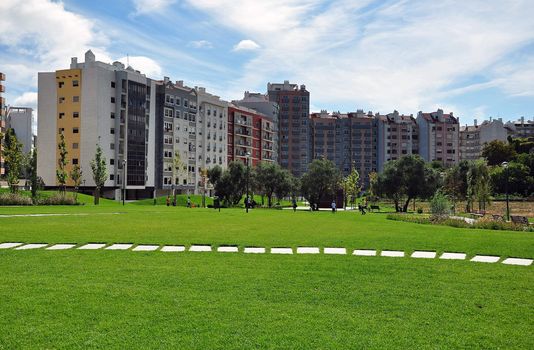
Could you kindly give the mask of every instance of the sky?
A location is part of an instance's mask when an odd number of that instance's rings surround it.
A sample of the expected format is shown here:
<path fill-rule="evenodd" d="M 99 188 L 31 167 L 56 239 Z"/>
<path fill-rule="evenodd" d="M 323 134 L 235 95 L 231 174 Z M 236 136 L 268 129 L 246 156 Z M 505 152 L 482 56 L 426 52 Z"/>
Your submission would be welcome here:
<path fill-rule="evenodd" d="M 68 68 L 71 57 L 78 56 L 82 62 L 84 52 L 91 48 L 100 62 L 122 61 L 156 79 L 168 76 L 173 80 L 184 80 L 188 86 L 203 86 L 226 100 L 241 99 L 244 91 L 266 92 L 267 83 L 288 81 L 298 84 L 305 84 L 311 95 L 311 109 L 346 112 L 361 109 L 385 114 L 396 110 L 404 114 L 416 114 L 420 110 L 428 112 L 441 108 L 458 116 L 462 125 L 491 117 L 515 120 L 522 116 L 534 120 L 534 0 L 528 0 L 283 0 L 80 0 L 1 0 L 0 5 L 0 71 L 7 75 L 5 96 L 9 105 L 37 107 L 37 72 Z"/>

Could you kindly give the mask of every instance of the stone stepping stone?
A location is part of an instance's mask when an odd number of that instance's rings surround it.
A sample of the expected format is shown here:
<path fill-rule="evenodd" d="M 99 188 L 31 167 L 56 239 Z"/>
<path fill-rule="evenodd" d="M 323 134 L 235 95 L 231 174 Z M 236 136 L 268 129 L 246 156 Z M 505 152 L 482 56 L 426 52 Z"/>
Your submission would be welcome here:
<path fill-rule="evenodd" d="M 440 259 L 455 260 L 465 260 L 466 258 L 466 254 L 464 253 L 458 253 L 444 252 L 440 257 Z"/>
<path fill-rule="evenodd" d="M 320 249 L 317 247 L 297 247 L 297 254 L 318 254 L 320 253 Z"/>
<path fill-rule="evenodd" d="M 76 249 L 85 250 L 97 250 L 102 248 L 106 246 L 106 243 L 89 243 L 85 245 L 78 248 Z"/>
<path fill-rule="evenodd" d="M 512 265 L 529 266 L 533 263 L 533 259 L 514 258 L 507 258 L 502 262 L 503 264 Z"/>
<path fill-rule="evenodd" d="M 403 257 L 405 256 L 403 251 L 392 251 L 386 250 L 381 252 L 381 256 L 388 257 Z"/>
<path fill-rule="evenodd" d="M 221 246 L 217 248 L 217 252 L 227 252 L 232 253 L 237 252 L 239 251 L 237 246 Z"/>
<path fill-rule="evenodd" d="M 126 244 L 114 244 L 105 248 L 105 250 L 126 250 L 130 249 L 133 245 L 128 243 Z"/>
<path fill-rule="evenodd" d="M 292 248 L 271 248 L 271 254 L 293 254 L 293 252 Z"/>
<path fill-rule="evenodd" d="M 360 249 L 356 249 L 358 250 L 354 250 L 353 255 L 360 256 L 376 256 L 376 250 Z"/>
<path fill-rule="evenodd" d="M 324 248 L 324 254 L 329 254 L 344 255 L 347 253 L 346 250 L 346 248 Z"/>
<path fill-rule="evenodd" d="M 15 250 L 22 250 L 37 249 L 42 248 L 47 246 L 49 244 L 43 243 L 38 243 L 34 244 L 28 244 L 15 248 Z"/>
<path fill-rule="evenodd" d="M 500 257 L 496 256 L 489 256 L 477 255 L 470 260 L 473 262 L 478 262 L 491 263 L 495 263 L 499 261 Z"/>
<path fill-rule="evenodd" d="M 52 246 L 46 248 L 46 250 L 63 250 L 70 249 L 76 246 L 76 244 L 56 244 Z"/>
<path fill-rule="evenodd" d="M 0 249 L 8 249 L 17 247 L 25 243 L 12 242 L 8 242 L 6 243 L 1 243 L 0 245 Z"/>
<path fill-rule="evenodd" d="M 264 254 L 266 251 L 266 249 L 262 247 L 245 247 L 244 249 L 244 253 L 259 254 Z"/>
<path fill-rule="evenodd" d="M 434 259 L 436 256 L 436 252 L 428 251 L 414 251 L 411 256 L 413 258 L 419 258 Z"/>
<path fill-rule="evenodd" d="M 192 245 L 189 249 L 190 252 L 210 252 L 212 251 L 211 246 L 207 245 Z"/>
<path fill-rule="evenodd" d="M 165 245 L 167 246 L 163 246 L 160 251 L 165 252 L 183 252 L 185 251 L 185 247 L 183 246 L 179 246 Z"/>
<path fill-rule="evenodd" d="M 132 250 L 135 251 L 154 251 L 158 249 L 159 247 L 159 245 L 138 245 Z"/>

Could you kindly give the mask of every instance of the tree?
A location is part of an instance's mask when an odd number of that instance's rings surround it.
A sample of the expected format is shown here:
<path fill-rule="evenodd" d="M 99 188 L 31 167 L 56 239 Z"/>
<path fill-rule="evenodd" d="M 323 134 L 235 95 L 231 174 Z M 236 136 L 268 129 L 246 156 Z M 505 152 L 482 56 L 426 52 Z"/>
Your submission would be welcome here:
<path fill-rule="evenodd" d="M 277 188 L 277 183 L 280 179 L 282 177 L 281 173 L 282 171 L 281 167 L 277 164 L 266 162 L 260 162 L 255 169 L 256 186 L 259 192 L 263 195 L 267 197 L 268 207 L 272 207 L 272 198 Z"/>
<path fill-rule="evenodd" d="M 482 150 L 482 157 L 486 159 L 488 165 L 499 165 L 503 162 L 512 160 L 516 156 L 516 152 L 513 146 L 509 144 L 499 140 L 494 140 L 485 144 Z"/>
<path fill-rule="evenodd" d="M 18 141 L 13 129 L 8 129 L 4 138 L 4 150 L 3 154 L 6 174 L 8 184 L 11 193 L 15 193 L 17 190 L 21 171 L 24 160 L 24 156 L 22 152 L 22 144 Z"/>
<path fill-rule="evenodd" d="M 469 169 L 467 173 L 467 186 L 468 184 L 467 193 L 468 211 L 472 210 L 474 201 L 478 202 L 479 210 L 485 210 L 485 205 L 490 203 L 491 187 L 491 180 L 487 163 L 483 158 L 470 163 Z"/>
<path fill-rule="evenodd" d="M 235 205 L 239 204 L 245 192 L 246 182 L 246 172 L 244 164 L 238 161 L 233 161 L 228 165 L 228 169 L 222 172 L 223 173 L 219 176 L 217 171 L 211 173 L 213 179 L 219 177 L 215 184 L 215 192 L 218 197 L 223 200 L 226 204 Z"/>
<path fill-rule="evenodd" d="M 279 201 L 286 197 L 293 192 L 293 188 L 294 184 L 293 175 L 288 171 L 284 169 L 280 169 L 276 175 L 277 180 L 274 188 L 274 192 L 276 196 Z"/>
<path fill-rule="evenodd" d="M 58 165 L 56 172 L 56 176 L 61 192 L 64 196 L 65 193 L 67 180 L 68 180 L 68 174 L 66 170 L 66 167 L 68 163 L 66 145 L 64 135 L 62 132 L 60 135 L 60 141 L 58 145 L 59 152 Z"/>
<path fill-rule="evenodd" d="M 345 206 L 347 206 L 347 197 L 350 196 L 351 200 L 349 202 L 353 204 L 361 189 L 361 187 L 359 184 L 359 174 L 356 168 L 352 167 L 351 173 L 343 179 L 343 185 L 345 201 Z"/>
<path fill-rule="evenodd" d="M 452 198 L 453 205 L 454 207 L 457 201 L 465 200 L 467 195 L 467 173 L 469 169 L 469 164 L 470 164 L 467 160 L 463 160 L 458 164 L 448 169 L 445 174 L 443 188 L 444 193 L 448 195 Z"/>
<path fill-rule="evenodd" d="M 100 195 L 101 189 L 104 185 L 108 175 L 106 167 L 106 160 L 102 153 L 102 149 L 98 144 L 95 155 L 95 158 L 91 161 L 90 165 L 92 170 L 93 179 L 95 183 L 95 189 L 94 204 L 97 205 L 99 204 Z"/>
<path fill-rule="evenodd" d="M 534 150 L 534 140 L 530 138 L 531 139 L 523 138 L 513 138 L 510 136 L 508 136 L 508 140 L 509 144 L 513 147 L 517 154 L 530 153 Z"/>
<path fill-rule="evenodd" d="M 215 187 L 218 182 L 221 178 L 223 172 L 222 168 L 218 165 L 215 165 L 215 166 L 209 169 L 208 170 L 208 174 L 207 174 L 209 182 Z"/>
<path fill-rule="evenodd" d="M 323 196 L 329 196 L 334 197 L 340 183 L 341 177 L 339 171 L 331 161 L 326 159 L 316 159 L 309 165 L 308 170 L 301 178 L 301 187 L 302 193 L 309 203 L 312 208 L 317 206 Z"/>
<path fill-rule="evenodd" d="M 492 169 L 490 173 L 492 186 L 495 193 L 499 193 L 502 194 L 506 192 L 506 184 L 508 181 L 508 189 L 509 193 L 515 193 L 526 197 L 533 193 L 534 193 L 534 177 L 529 174 L 530 170 L 525 164 L 513 161 L 508 164 L 507 168 L 499 167 L 497 166 Z"/>
<path fill-rule="evenodd" d="M 29 156 L 29 160 L 27 168 L 27 171 L 29 178 L 31 186 L 31 194 L 33 202 L 35 203 L 37 198 L 37 193 L 40 185 L 39 182 L 39 178 L 37 174 L 37 149 L 33 149 L 30 154 Z"/>
<path fill-rule="evenodd" d="M 83 172 L 82 171 L 79 165 L 75 164 L 77 165 L 74 165 L 70 173 L 70 177 L 73 181 L 74 182 L 75 192 L 74 196 L 75 202 L 77 202 L 78 194 L 78 189 L 82 181 Z"/>

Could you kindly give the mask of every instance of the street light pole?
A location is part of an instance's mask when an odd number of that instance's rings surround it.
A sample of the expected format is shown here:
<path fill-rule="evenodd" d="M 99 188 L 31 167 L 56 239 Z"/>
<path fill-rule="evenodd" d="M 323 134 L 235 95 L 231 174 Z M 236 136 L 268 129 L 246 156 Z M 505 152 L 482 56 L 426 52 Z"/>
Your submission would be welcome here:
<path fill-rule="evenodd" d="M 503 162 L 502 165 L 505 171 L 506 180 L 505 182 L 506 202 L 506 216 L 508 222 L 510 219 L 509 200 L 509 196 L 508 185 L 509 181 L 508 166 L 508 162 Z"/>
<path fill-rule="evenodd" d="M 126 162 L 128 162 L 124 159 L 122 160 L 123 170 L 123 175 L 122 192 L 122 201 L 123 207 L 125 204 L 125 196 L 126 178 Z"/>

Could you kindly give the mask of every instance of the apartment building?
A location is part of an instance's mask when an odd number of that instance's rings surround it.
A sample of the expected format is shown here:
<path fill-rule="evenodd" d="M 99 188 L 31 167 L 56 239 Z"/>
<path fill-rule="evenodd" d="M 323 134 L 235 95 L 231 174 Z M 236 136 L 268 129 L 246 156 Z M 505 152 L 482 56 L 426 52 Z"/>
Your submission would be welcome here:
<path fill-rule="evenodd" d="M 38 174 L 49 188 L 57 186 L 56 175 L 56 166 L 59 155 L 58 144 L 62 133 L 65 138 L 69 163 L 66 170 L 70 172 L 75 164 L 79 165 L 83 172 L 82 189 L 91 190 L 94 186 L 90 164 L 95 155 L 97 144 L 101 146 L 108 165 L 107 170 L 109 176 L 104 186 L 104 195 L 109 198 L 120 198 L 120 190 L 124 185 L 128 199 L 152 197 L 154 187 L 155 151 L 154 147 L 155 131 L 155 82 L 149 79 L 143 74 L 118 62 L 111 64 L 96 61 L 95 56 L 90 50 L 85 53 L 85 62 L 79 63 L 76 57 L 72 57 L 70 68 L 49 72 L 41 72 L 38 76 L 38 137 L 37 141 L 38 153 Z"/>
<path fill-rule="evenodd" d="M 274 153 L 274 137 L 275 131 L 273 123 L 271 119 L 255 110 L 241 106 L 230 104 L 228 108 L 228 162 L 235 161 L 240 161 L 251 166 L 255 166 L 262 161 L 271 162 L 275 162 Z"/>
<path fill-rule="evenodd" d="M 260 113 L 272 122 L 273 135 L 272 150 L 272 157 L 275 162 L 279 162 L 278 154 L 279 140 L 278 133 L 279 135 L 279 107 L 278 103 L 270 101 L 268 95 L 259 93 L 252 93 L 245 91 L 243 99 L 232 101 L 234 105 L 250 108 Z"/>
<path fill-rule="evenodd" d="M 309 113 L 310 94 L 306 89 L 305 85 L 290 84 L 288 80 L 283 83 L 268 83 L 267 87 L 269 100 L 278 104 L 280 109 L 279 114 L 279 162 L 281 166 L 289 170 L 296 176 L 300 176 L 305 173 L 312 158 L 312 154 L 310 136 Z"/>
<path fill-rule="evenodd" d="M 32 150 L 34 145 L 33 124 L 33 109 L 25 107 L 9 107 L 7 111 L 6 128 L 13 129 L 19 142 L 23 145 L 22 151 L 27 154 Z"/>
<path fill-rule="evenodd" d="M 155 165 L 155 185 L 157 189 L 167 190 L 176 189 L 178 193 L 194 193 L 200 170 L 197 166 L 196 156 L 197 102 L 197 94 L 195 89 L 184 85 L 183 81 L 171 82 L 169 78 L 165 76 L 164 80 L 156 83 L 156 98 Z"/>
<path fill-rule="evenodd" d="M 5 134 L 6 130 L 5 116 L 6 116 L 5 104 L 5 100 L 3 96 L 3 94 L 5 91 L 5 85 L 4 87 L 3 83 L 5 80 L 5 74 L 0 72 L 0 133 L 1 135 Z M 4 161 L 2 154 L 3 153 L 2 146 L 2 142 L 0 142 L 0 176 L 3 176 L 5 174 Z M 1 138 L 0 141 L 2 141 Z"/>
<path fill-rule="evenodd" d="M 514 138 L 525 138 L 534 137 L 534 120 L 526 120 L 525 117 L 521 117 L 519 120 L 506 122 L 505 127 L 509 128 L 509 134 Z"/>
<path fill-rule="evenodd" d="M 481 157 L 484 144 L 496 140 L 507 142 L 508 130 L 503 124 L 502 119 L 491 119 L 488 121 L 483 121 L 480 125 L 475 118 L 474 125 L 470 126 L 466 125 L 460 128 L 460 160 L 475 160 Z"/>
<path fill-rule="evenodd" d="M 420 111 L 416 119 L 419 129 L 419 153 L 425 161 L 429 162 L 434 161 L 438 161 L 447 166 L 457 164 L 459 160 L 459 123 L 458 118 L 454 117 L 452 112 L 448 114 L 443 113 L 443 110 L 439 109 L 436 112 L 424 113 Z"/>
<path fill-rule="evenodd" d="M 365 113 L 362 109 L 355 112 L 343 114 L 339 112 L 335 112 L 331 114 L 324 110 L 319 113 L 312 113 L 310 117 L 311 125 L 311 142 L 313 159 L 319 159 L 323 158 L 328 159 L 335 163 L 344 176 L 348 175 L 354 167 L 357 171 L 358 170 L 362 184 L 367 187 L 369 180 L 369 173 L 377 171 L 377 124 L 376 120 L 371 112 Z"/>
<path fill-rule="evenodd" d="M 403 156 L 419 153 L 419 128 L 413 115 L 402 115 L 397 111 L 393 111 L 395 112 L 385 115 L 376 114 L 375 117 L 377 121 L 377 156 L 378 172 L 383 171 L 386 162 L 392 160 L 396 160 Z"/>

